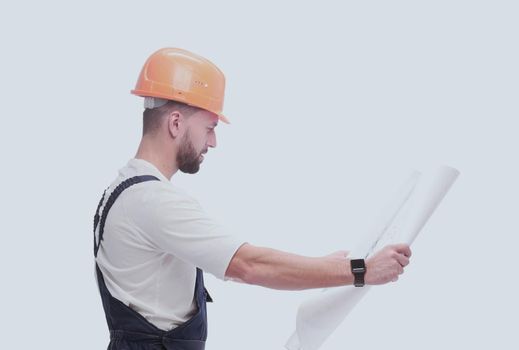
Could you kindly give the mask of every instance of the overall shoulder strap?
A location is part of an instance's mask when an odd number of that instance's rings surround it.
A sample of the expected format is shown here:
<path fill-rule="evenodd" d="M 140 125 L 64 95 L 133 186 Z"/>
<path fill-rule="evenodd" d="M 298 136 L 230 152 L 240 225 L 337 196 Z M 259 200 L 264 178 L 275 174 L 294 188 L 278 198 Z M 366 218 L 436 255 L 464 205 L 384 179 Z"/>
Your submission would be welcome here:
<path fill-rule="evenodd" d="M 103 236 L 104 228 L 107 216 L 110 209 L 113 204 L 120 194 L 127 188 L 139 183 L 147 181 L 160 181 L 157 177 L 150 175 L 142 175 L 126 179 L 117 186 L 110 195 L 107 200 L 101 215 L 99 215 L 99 212 L 105 197 L 106 189 L 98 205 L 94 218 L 94 255 L 96 258 Z M 99 224 L 99 228 L 98 241 L 96 242 L 95 232 Z"/>

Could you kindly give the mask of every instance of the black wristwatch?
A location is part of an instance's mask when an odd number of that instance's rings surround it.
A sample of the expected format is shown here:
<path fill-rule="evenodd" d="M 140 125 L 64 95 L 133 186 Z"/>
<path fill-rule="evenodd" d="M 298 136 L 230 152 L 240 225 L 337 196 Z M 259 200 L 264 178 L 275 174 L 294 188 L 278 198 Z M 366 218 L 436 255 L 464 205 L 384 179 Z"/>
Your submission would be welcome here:
<path fill-rule="evenodd" d="M 365 285 L 364 278 L 366 272 L 366 268 L 364 259 L 352 259 L 351 261 L 350 259 L 351 266 L 351 270 L 354 276 L 354 286 L 357 287 L 362 287 Z"/>

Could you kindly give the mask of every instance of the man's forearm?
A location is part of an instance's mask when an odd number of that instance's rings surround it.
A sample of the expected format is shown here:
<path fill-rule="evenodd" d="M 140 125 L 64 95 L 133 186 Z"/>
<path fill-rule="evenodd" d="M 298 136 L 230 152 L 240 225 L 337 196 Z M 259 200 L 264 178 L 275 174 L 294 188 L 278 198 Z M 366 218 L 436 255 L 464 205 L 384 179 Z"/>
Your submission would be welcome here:
<path fill-rule="evenodd" d="M 353 283 L 353 276 L 350 269 L 349 261 L 345 256 L 335 255 L 320 257 L 306 257 L 269 248 L 257 247 L 245 243 L 236 253 L 228 267 L 226 274 L 227 278 L 250 284 L 259 285 L 275 289 L 294 290 L 339 286 Z"/>

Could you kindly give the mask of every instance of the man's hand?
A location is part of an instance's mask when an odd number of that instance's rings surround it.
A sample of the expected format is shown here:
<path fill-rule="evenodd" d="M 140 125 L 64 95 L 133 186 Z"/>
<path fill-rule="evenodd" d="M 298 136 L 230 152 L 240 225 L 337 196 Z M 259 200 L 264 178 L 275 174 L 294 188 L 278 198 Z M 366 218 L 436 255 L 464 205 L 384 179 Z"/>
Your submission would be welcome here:
<path fill-rule="evenodd" d="M 365 282 L 369 285 L 375 285 L 384 284 L 392 281 L 396 282 L 400 274 L 404 273 L 404 267 L 409 264 L 409 259 L 411 255 L 411 251 L 408 245 L 404 244 L 388 245 L 368 259 L 366 261 L 366 269 Z"/>

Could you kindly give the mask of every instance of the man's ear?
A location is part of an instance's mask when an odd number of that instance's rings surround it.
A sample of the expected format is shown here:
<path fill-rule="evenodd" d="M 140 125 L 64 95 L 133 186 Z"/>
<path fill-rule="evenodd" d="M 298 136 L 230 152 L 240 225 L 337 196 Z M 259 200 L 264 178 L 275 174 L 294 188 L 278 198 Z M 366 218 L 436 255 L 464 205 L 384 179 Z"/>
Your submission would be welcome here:
<path fill-rule="evenodd" d="M 178 111 L 173 111 L 168 115 L 167 119 L 167 123 L 169 134 L 174 138 L 176 138 L 181 134 L 183 126 L 183 121 L 182 114 Z"/>

